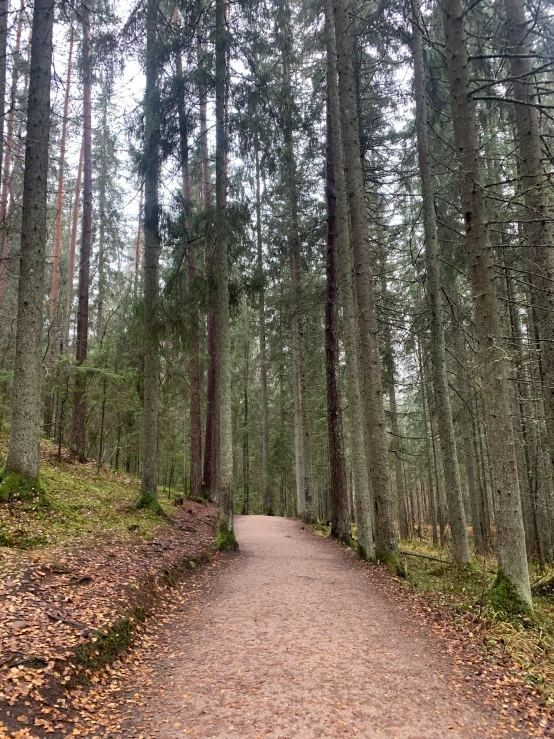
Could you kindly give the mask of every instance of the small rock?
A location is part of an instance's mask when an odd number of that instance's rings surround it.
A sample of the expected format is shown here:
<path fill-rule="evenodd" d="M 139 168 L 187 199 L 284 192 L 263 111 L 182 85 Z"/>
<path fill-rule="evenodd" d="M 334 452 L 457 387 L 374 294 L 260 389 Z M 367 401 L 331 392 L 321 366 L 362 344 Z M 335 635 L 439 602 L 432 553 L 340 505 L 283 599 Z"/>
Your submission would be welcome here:
<path fill-rule="evenodd" d="M 25 621 L 21 620 L 17 620 L 13 622 L 12 627 L 13 630 L 17 630 L 25 628 L 27 625 Z"/>

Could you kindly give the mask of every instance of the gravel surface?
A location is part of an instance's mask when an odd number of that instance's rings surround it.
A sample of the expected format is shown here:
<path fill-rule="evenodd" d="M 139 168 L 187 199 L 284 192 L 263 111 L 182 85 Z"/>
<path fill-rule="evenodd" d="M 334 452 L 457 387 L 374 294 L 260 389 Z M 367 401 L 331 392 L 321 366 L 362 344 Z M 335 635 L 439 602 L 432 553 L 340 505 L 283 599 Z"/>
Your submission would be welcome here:
<path fill-rule="evenodd" d="M 141 689 L 141 698 L 121 724 L 125 737 L 171 739 L 186 737 L 228 739 L 355 737 L 398 739 L 434 739 L 497 736 L 525 736 L 514 729 L 507 729 L 480 703 L 478 693 L 464 684 L 452 658 L 441 652 L 441 644 L 367 575 L 370 570 L 338 546 L 303 529 L 298 521 L 251 515 L 235 519 L 240 552 L 202 574 L 198 596 L 175 613 L 162 628 L 160 649 L 150 648 L 143 664 L 150 677 Z"/>

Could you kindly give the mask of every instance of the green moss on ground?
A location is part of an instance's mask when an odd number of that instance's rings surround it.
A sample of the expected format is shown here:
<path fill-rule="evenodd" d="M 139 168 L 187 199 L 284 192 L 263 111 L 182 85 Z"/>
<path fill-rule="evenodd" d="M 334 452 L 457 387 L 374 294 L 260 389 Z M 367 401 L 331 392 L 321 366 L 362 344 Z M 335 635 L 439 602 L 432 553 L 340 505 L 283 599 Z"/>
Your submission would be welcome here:
<path fill-rule="evenodd" d="M 151 493 L 141 490 L 137 499 L 135 502 L 135 507 L 139 510 L 147 509 L 157 515 L 163 515 L 163 510 L 157 496 Z"/>
<path fill-rule="evenodd" d="M 240 549 L 233 530 L 229 528 L 228 524 L 225 520 L 220 520 L 216 537 L 215 538 L 213 546 L 216 551 L 237 551 Z"/>
<path fill-rule="evenodd" d="M 82 464 L 69 461 L 69 456 L 60 462 L 55 461 L 57 449 L 51 442 L 43 440 L 40 447 L 42 452 L 40 483 L 48 494 L 24 500 L 16 499 L 6 505 L 0 505 L 0 547 L 30 550 L 69 544 L 75 541 L 84 546 L 95 545 L 100 541 L 132 542 L 152 538 L 161 526 L 165 525 L 167 517 L 158 515 L 149 509 L 137 509 L 134 505 L 139 484 L 137 479 L 124 473 L 117 473 L 103 466 L 99 471 L 96 464 Z M 170 515 L 174 510 L 170 499 L 160 495 L 159 504 L 166 515 Z M 3 445 L 0 450 L 5 455 L 6 449 Z"/>
<path fill-rule="evenodd" d="M 24 501 L 39 500 L 44 506 L 47 502 L 46 493 L 39 476 L 35 478 L 28 478 L 19 473 L 8 472 L 5 467 L 0 470 L 0 503 L 6 503 L 16 501 Z"/>
<path fill-rule="evenodd" d="M 76 678 L 75 682 L 86 681 L 87 675 L 101 669 L 112 662 L 116 657 L 128 649 L 133 642 L 136 625 L 144 621 L 146 617 L 143 609 L 137 608 L 130 615 L 118 621 L 105 631 L 99 632 L 91 639 L 77 649 L 76 656 L 81 669 Z"/>
<path fill-rule="evenodd" d="M 397 550 L 389 552 L 380 555 L 377 560 L 385 565 L 389 570 L 391 572 L 401 578 L 406 578 L 407 574 L 405 563 L 400 554 Z"/>

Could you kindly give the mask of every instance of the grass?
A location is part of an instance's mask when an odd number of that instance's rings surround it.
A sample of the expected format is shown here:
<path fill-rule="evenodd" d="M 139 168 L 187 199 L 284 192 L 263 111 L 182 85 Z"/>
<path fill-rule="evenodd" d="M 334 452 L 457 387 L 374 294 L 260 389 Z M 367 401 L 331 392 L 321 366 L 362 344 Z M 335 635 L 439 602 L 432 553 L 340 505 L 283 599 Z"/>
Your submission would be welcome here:
<path fill-rule="evenodd" d="M 96 464 L 74 464 L 68 461 L 54 462 L 54 446 L 46 441 L 42 441 L 41 483 L 45 491 L 45 499 L 24 500 L 0 505 L 0 546 L 23 550 L 70 545 L 73 541 L 86 546 L 100 541 L 135 541 L 140 538 L 151 538 L 167 520 L 148 509 L 138 510 L 134 505 L 138 494 L 139 480 L 103 467 L 99 471 Z M 163 513 L 170 514 L 172 507 L 171 501 L 159 498 Z"/>
<path fill-rule="evenodd" d="M 437 606 L 448 606 L 461 616 L 471 616 L 478 626 L 489 660 L 493 662 L 501 659 L 503 655 L 508 655 L 523 675 L 526 682 L 531 685 L 548 705 L 554 704 L 554 595 L 534 596 L 534 614 L 531 618 L 527 613 L 506 613 L 500 605 L 489 599 L 488 592 L 495 582 L 497 562 L 493 556 L 475 558 L 471 565 L 460 569 L 448 564 L 407 556 L 407 586 L 419 592 L 432 593 Z M 400 549 L 449 561 L 451 555 L 447 548 L 433 547 L 428 541 L 400 541 Z M 531 574 L 532 583 L 539 578 L 539 573 L 532 567 Z"/>

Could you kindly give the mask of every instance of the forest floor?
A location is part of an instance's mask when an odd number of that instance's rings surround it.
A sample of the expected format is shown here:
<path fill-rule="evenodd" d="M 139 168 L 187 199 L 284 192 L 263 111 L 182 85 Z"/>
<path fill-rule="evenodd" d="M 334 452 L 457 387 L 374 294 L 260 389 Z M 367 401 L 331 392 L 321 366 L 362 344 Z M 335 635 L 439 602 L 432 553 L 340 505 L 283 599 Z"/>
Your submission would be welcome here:
<path fill-rule="evenodd" d="M 391 739 L 422 739 L 554 736 L 548 719 L 522 685 L 516 684 L 506 666 L 487 663 L 466 633 L 461 640 L 429 606 L 401 588 L 384 568 L 366 566 L 350 551 L 307 530 L 298 521 L 254 516 L 237 518 L 236 530 L 241 549 L 238 555 L 219 556 L 189 578 L 160 623 L 150 625 L 145 641 L 119 662 L 119 670 L 82 699 L 81 721 L 75 725 L 76 735 L 133 739 L 179 739 L 186 736 L 208 739 L 359 737 Z"/>
<path fill-rule="evenodd" d="M 143 634 L 147 617 L 164 611 L 181 581 L 210 559 L 217 509 L 187 499 L 184 506 L 174 507 L 169 500 L 162 500 L 164 516 L 134 509 L 133 503 L 137 495 L 137 480 L 91 464 L 74 464 L 68 459 L 56 462 L 52 445 L 44 442 L 41 479 L 46 489 L 46 500 L 0 505 L 0 737 L 80 736 L 81 704 L 88 719 L 92 704 L 91 686 L 118 674 L 118 655 Z"/>

